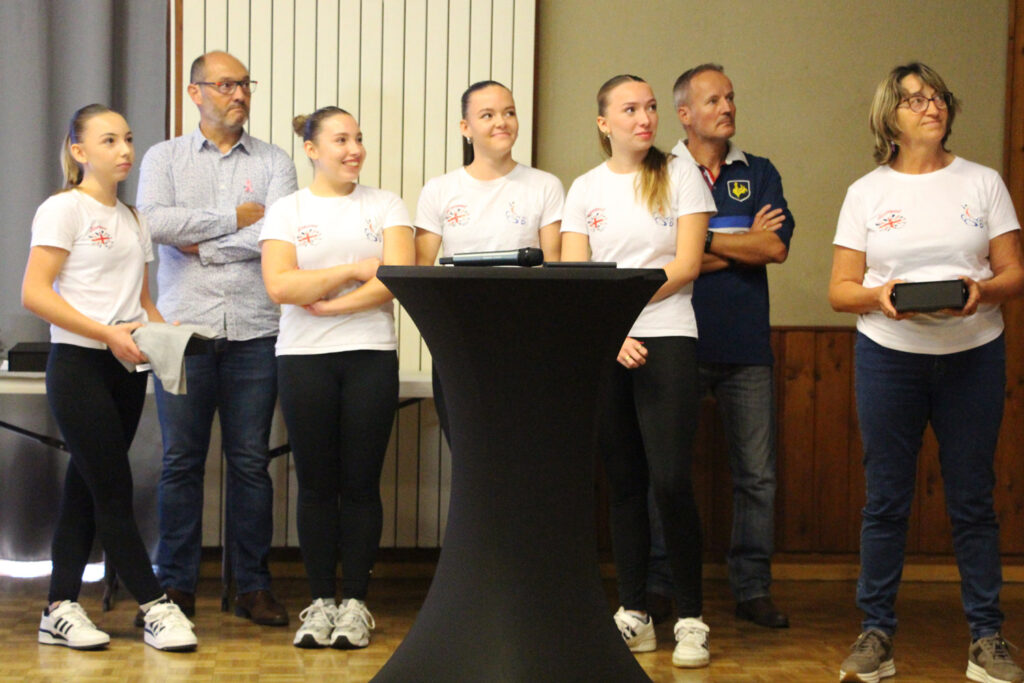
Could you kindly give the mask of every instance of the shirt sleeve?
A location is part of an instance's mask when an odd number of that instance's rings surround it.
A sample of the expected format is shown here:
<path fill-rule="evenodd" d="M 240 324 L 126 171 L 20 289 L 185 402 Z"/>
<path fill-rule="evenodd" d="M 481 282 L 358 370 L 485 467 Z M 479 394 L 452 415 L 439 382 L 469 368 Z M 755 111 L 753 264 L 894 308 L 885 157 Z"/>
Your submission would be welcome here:
<path fill-rule="evenodd" d="M 565 199 L 560 231 L 578 233 L 589 235 L 586 223 L 586 196 L 585 177 L 581 176 L 574 181 Z"/>
<path fill-rule="evenodd" d="M 295 229 L 298 218 L 295 209 L 297 205 L 297 199 L 293 194 L 280 199 L 270 206 L 261 222 L 261 231 L 258 237 L 259 242 L 270 239 L 295 244 Z"/>
<path fill-rule="evenodd" d="M 37 209 L 32 224 L 30 246 L 45 246 L 56 247 L 70 252 L 74 244 L 77 234 L 82 226 L 82 222 L 74 204 L 61 195 L 56 195 L 46 200 Z"/>
<path fill-rule="evenodd" d="M 866 253 L 867 241 L 867 234 L 861 208 L 861 203 L 858 198 L 855 190 L 852 186 L 848 190 L 839 215 L 836 234 L 832 244 Z"/>
<path fill-rule="evenodd" d="M 443 176 L 429 180 L 422 188 L 417 205 L 415 227 L 440 235 L 443 235 L 443 219 L 440 206 L 441 201 L 440 192 Z"/>
<path fill-rule="evenodd" d="M 691 214 L 708 212 L 714 214 L 718 212 L 710 191 L 700 172 L 695 165 L 686 163 L 676 163 L 669 166 L 670 173 L 673 173 L 676 213 L 677 217 Z"/>
<path fill-rule="evenodd" d="M 409 215 L 408 210 L 403 200 L 396 194 L 389 192 L 387 194 L 387 200 L 384 208 L 382 225 L 383 229 L 395 226 L 411 226 L 412 222 Z"/>
<path fill-rule="evenodd" d="M 199 255 L 202 264 L 222 264 L 261 258 L 259 241 L 264 218 L 246 227 L 215 239 L 199 243 Z M 294 162 L 283 150 L 275 145 L 268 145 L 267 160 L 272 170 L 267 192 L 263 200 L 264 206 L 269 207 L 281 198 L 297 191 L 297 180 Z"/>
<path fill-rule="evenodd" d="M 137 211 L 133 215 L 138 221 L 140 233 L 140 239 L 143 249 L 146 263 L 151 263 L 155 259 L 150 231 L 146 217 Z"/>
<path fill-rule="evenodd" d="M 753 209 L 755 213 L 769 203 L 773 209 L 783 208 L 784 219 L 783 223 L 775 233 L 782 241 L 788 250 L 795 225 L 794 219 L 784 196 L 782 183 L 780 174 L 771 162 L 765 158 L 765 167 L 762 181 L 756 189 L 757 197 Z"/>
<path fill-rule="evenodd" d="M 988 187 L 987 228 L 990 240 L 1002 234 L 1021 229 L 1010 195 L 1002 178 L 995 171 L 991 171 Z"/>
<path fill-rule="evenodd" d="M 545 174 L 545 181 L 543 189 L 543 204 L 540 225 L 541 227 L 549 225 L 554 222 L 562 220 L 563 216 L 565 200 L 565 195 L 563 187 L 559 179 L 551 174 Z"/>
<path fill-rule="evenodd" d="M 152 239 L 155 243 L 179 247 L 192 245 L 237 231 L 237 219 L 234 212 L 225 212 L 210 208 L 188 208 L 175 205 L 175 184 L 173 176 L 173 140 L 153 145 L 144 155 L 141 166 L 136 204 L 149 221 Z"/>

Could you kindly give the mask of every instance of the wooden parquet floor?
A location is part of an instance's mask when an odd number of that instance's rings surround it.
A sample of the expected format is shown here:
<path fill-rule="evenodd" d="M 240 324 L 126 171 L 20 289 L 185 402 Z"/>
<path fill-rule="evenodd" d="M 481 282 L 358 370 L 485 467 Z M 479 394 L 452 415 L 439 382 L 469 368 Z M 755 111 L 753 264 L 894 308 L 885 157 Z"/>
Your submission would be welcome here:
<path fill-rule="evenodd" d="M 124 593 L 110 613 L 100 612 L 101 585 L 86 584 L 81 600 L 96 623 L 113 637 L 109 649 L 97 652 L 78 652 L 59 647 L 37 645 L 36 632 L 48 580 L 0 578 L 0 681 L 128 681 L 265 681 L 284 683 L 303 681 L 361 682 L 369 680 L 383 665 L 410 627 L 429 586 L 426 579 L 377 579 L 372 587 L 370 604 L 378 624 L 370 647 L 362 651 L 300 650 L 291 645 L 298 612 L 307 604 L 305 582 L 300 579 L 278 579 L 274 590 L 290 610 L 292 624 L 286 628 L 259 627 L 219 610 L 219 588 L 213 580 L 202 581 L 195 620 L 201 648 L 194 654 L 161 653 L 143 645 L 140 630 L 131 625 L 136 606 Z M 792 629 L 772 631 L 735 619 L 727 585 L 722 580 L 707 581 L 705 618 L 711 626 L 712 663 L 708 669 L 685 671 L 671 666 L 672 634 L 669 622 L 658 627 L 659 650 L 637 656 L 640 663 L 655 682 L 780 682 L 837 681 L 839 665 L 858 632 L 860 617 L 853 603 L 854 582 L 779 581 L 774 586 L 775 601 L 791 615 Z M 968 636 L 960 607 L 957 583 L 905 583 L 899 600 L 901 629 L 896 639 L 897 678 L 888 680 L 900 683 L 964 682 Z M 1003 594 L 1007 637 L 1024 641 L 1024 584 L 1007 584 Z"/>

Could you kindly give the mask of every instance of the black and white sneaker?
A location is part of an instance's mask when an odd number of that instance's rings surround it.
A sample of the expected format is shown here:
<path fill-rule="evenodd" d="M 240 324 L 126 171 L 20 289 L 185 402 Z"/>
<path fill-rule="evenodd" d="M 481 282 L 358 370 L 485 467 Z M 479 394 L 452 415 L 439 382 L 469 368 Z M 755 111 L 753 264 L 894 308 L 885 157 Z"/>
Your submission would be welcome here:
<path fill-rule="evenodd" d="M 370 641 L 371 632 L 375 627 L 375 622 L 372 615 L 364 602 L 356 599 L 346 599 L 339 605 L 335 624 L 331 637 L 331 647 L 338 649 L 355 649 L 367 647 Z"/>
<path fill-rule="evenodd" d="M 38 642 L 42 644 L 63 646 L 81 650 L 89 650 L 105 648 L 110 642 L 109 635 L 98 629 L 88 617 L 83 607 L 77 602 L 64 600 L 52 611 L 48 607 L 43 611 L 38 632 Z"/>
<path fill-rule="evenodd" d="M 154 605 L 144 616 L 144 642 L 158 650 L 180 652 L 196 650 L 197 640 L 193 630 L 194 626 L 175 603 L 168 601 Z"/>

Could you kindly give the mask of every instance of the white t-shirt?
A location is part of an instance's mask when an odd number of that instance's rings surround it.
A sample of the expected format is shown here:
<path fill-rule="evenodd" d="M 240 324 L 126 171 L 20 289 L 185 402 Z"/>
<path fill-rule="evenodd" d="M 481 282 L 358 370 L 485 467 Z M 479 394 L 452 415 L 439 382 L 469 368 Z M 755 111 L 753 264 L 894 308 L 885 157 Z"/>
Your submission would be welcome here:
<path fill-rule="evenodd" d="M 638 200 L 634 188 L 638 173 L 617 174 L 610 170 L 604 163 L 576 179 L 568 192 L 561 231 L 588 235 L 592 260 L 616 262 L 619 268 L 661 268 L 676 257 L 677 217 L 690 214 L 716 211 L 712 195 L 695 165 L 674 159 L 669 162 L 671 212 L 668 216 L 654 215 Z M 628 335 L 634 337 L 697 336 L 697 325 L 691 303 L 692 282 L 671 295 L 657 302 L 647 303 Z"/>
<path fill-rule="evenodd" d="M 305 188 L 277 200 L 267 211 L 259 240 L 272 239 L 294 244 L 298 268 L 311 270 L 353 263 L 372 257 L 383 258 L 383 229 L 395 226 L 409 226 L 411 222 L 406 208 L 400 197 L 389 191 L 357 185 L 351 194 L 341 197 L 318 197 Z M 398 347 L 394 326 L 394 303 L 390 301 L 378 307 L 336 316 L 314 316 L 298 305 L 283 304 L 276 348 L 277 355 L 319 354 L 355 350 L 393 350 Z M 353 281 L 327 296 L 333 298 L 355 289 L 361 284 Z"/>
<path fill-rule="evenodd" d="M 153 252 L 146 222 L 141 214 L 137 216 L 124 204 L 119 201 L 112 207 L 103 204 L 81 191 L 73 190 L 52 195 L 38 207 L 33 221 L 31 246 L 57 247 L 67 251 L 68 255 L 55 281 L 55 289 L 76 310 L 97 322 L 108 325 L 120 322 L 145 322 L 149 319 L 141 305 L 140 298 L 146 263 L 153 260 Z M 105 349 L 107 345 L 51 324 L 50 329 L 50 342 L 71 344 L 88 348 Z"/>
<path fill-rule="evenodd" d="M 485 181 L 474 179 L 463 167 L 428 181 L 421 191 L 417 207 L 416 226 L 442 236 L 443 256 L 459 253 L 516 249 L 526 247 L 539 247 L 539 229 L 562 218 L 564 195 L 561 183 L 554 175 L 518 163 L 515 168 L 503 177 Z"/>
<path fill-rule="evenodd" d="M 865 287 L 877 287 L 895 278 L 915 282 L 955 279 L 963 275 L 979 281 L 993 277 L 989 259 L 989 240 L 1007 232 L 1020 229 L 1007 189 L 996 171 L 958 157 L 944 169 L 924 174 L 903 174 L 883 165 L 851 184 L 840 213 L 834 244 L 866 253 Z M 974 315 L 963 317 L 924 313 L 902 321 L 888 319 L 880 310 L 859 315 L 857 329 L 881 346 L 900 351 L 929 354 L 948 354 L 974 348 L 997 338 L 1004 328 L 999 305 L 982 304 Z"/>

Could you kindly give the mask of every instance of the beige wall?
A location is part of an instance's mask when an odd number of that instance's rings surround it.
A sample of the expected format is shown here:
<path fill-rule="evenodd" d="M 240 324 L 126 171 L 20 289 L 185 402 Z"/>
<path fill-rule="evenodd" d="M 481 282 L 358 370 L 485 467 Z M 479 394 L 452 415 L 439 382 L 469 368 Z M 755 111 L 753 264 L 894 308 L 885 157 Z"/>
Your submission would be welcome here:
<path fill-rule="evenodd" d="M 774 325 L 848 325 L 854 318 L 832 312 L 825 300 L 835 221 L 849 183 L 873 168 L 867 113 L 874 87 L 894 65 L 917 59 L 937 69 L 965 105 L 950 141 L 953 152 L 1002 171 L 1002 156 L 1008 15 L 1008 0 L 936 0 L 928 3 L 903 0 L 778 0 L 715 2 L 690 0 L 627 2 L 619 0 L 538 0 L 535 165 L 558 175 L 567 189 L 574 178 L 601 161 L 594 131 L 595 93 L 605 79 L 622 72 L 639 74 L 652 84 L 662 109 L 658 145 L 668 151 L 682 131 L 672 107 L 671 85 L 684 69 L 708 60 L 723 63 L 737 90 L 738 144 L 771 160 L 779 169 L 797 226 L 788 262 L 770 268 Z"/>

